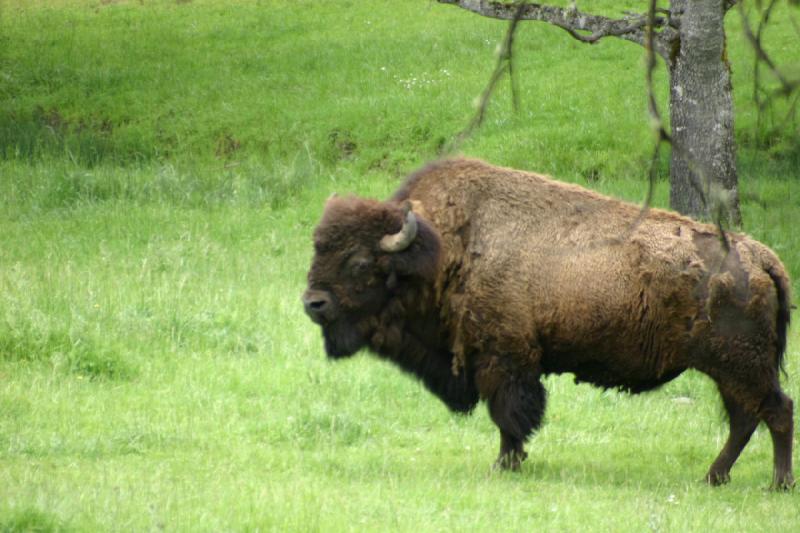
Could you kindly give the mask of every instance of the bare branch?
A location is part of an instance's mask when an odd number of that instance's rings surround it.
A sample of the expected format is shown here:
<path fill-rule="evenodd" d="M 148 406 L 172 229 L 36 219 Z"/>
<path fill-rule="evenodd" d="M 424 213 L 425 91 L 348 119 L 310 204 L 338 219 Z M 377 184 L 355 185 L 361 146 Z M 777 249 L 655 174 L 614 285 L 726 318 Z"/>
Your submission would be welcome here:
<path fill-rule="evenodd" d="M 778 0 L 770 0 L 765 5 L 760 0 L 756 4 L 756 11 L 758 19 L 753 29 L 748 14 L 740 1 L 738 8 L 742 21 L 744 35 L 754 50 L 753 77 L 753 100 L 757 109 L 756 132 L 761 132 L 767 111 L 780 96 L 789 100 L 788 112 L 777 128 L 781 129 L 796 116 L 798 98 L 800 94 L 800 78 L 792 79 L 786 75 L 767 52 L 763 44 L 764 33 L 768 26 L 774 9 L 778 5 Z M 762 80 L 762 66 L 766 67 L 778 84 L 778 88 L 767 88 L 767 84 Z M 800 29 L 791 11 L 786 14 L 796 33 L 800 36 Z"/>
<path fill-rule="evenodd" d="M 772 74 L 778 81 L 781 87 L 775 93 L 781 96 L 789 96 L 800 87 L 800 79 L 790 80 L 786 76 L 777 66 L 770 56 L 763 47 L 762 42 L 762 33 L 768 22 L 772 11 L 776 4 L 776 0 L 772 0 L 762 14 L 761 20 L 757 29 L 757 34 L 753 33 L 748 15 L 743 6 L 742 2 L 737 3 L 745 35 L 753 48 L 756 55 L 755 78 L 756 88 L 759 84 L 758 69 L 759 62 L 765 64 Z"/>
<path fill-rule="evenodd" d="M 672 138 L 666 130 L 658 107 L 654 89 L 653 74 L 657 65 L 655 57 L 656 38 L 655 33 L 657 0 L 651 0 L 650 7 L 646 19 L 645 35 L 644 44 L 647 54 L 646 66 L 646 78 L 648 93 L 648 108 L 652 124 L 657 136 L 657 145 L 664 141 L 671 144 Z"/>
<path fill-rule="evenodd" d="M 724 9 L 726 13 L 728 11 L 738 3 L 740 3 L 739 0 L 726 0 L 723 5 L 723 9 Z"/>
<path fill-rule="evenodd" d="M 513 51 L 514 39 L 522 10 L 524 4 L 519 4 L 515 15 L 512 19 L 498 54 L 497 63 L 488 83 L 481 96 L 476 113 L 465 129 L 458 133 L 450 144 L 443 152 L 448 153 L 455 151 L 464 140 L 477 128 L 481 126 L 492 95 L 497 84 L 505 72 L 508 72 L 511 83 L 513 109 L 517 112 L 519 105 L 518 87 L 514 78 L 513 61 Z"/>
<path fill-rule="evenodd" d="M 645 29 L 648 19 L 646 15 L 627 14 L 624 18 L 616 19 L 581 12 L 576 8 L 566 8 L 530 3 L 509 3 L 487 0 L 436 0 L 443 4 L 455 5 L 461 8 L 487 17 L 506 20 L 513 20 L 518 8 L 521 9 L 520 20 L 529 20 L 546 22 L 562 29 L 578 41 L 593 44 L 606 37 L 616 37 L 645 46 Z M 653 46 L 655 51 L 664 58 L 668 58 L 672 43 L 677 37 L 677 32 L 668 16 L 655 16 L 654 27 L 662 31 L 654 35 Z"/>

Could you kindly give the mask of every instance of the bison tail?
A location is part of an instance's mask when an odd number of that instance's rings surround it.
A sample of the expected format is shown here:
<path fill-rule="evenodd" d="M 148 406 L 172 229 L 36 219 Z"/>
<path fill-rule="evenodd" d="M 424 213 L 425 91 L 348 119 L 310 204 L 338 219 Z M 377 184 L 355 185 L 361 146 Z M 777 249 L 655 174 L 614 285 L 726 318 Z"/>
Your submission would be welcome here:
<path fill-rule="evenodd" d="M 776 288 L 778 299 L 778 307 L 776 328 L 777 338 L 777 362 L 780 369 L 785 375 L 784 358 L 787 344 L 786 340 L 788 327 L 790 322 L 790 313 L 792 308 L 790 282 L 785 270 L 778 261 L 774 263 L 766 266 L 765 270 L 772 280 Z"/>

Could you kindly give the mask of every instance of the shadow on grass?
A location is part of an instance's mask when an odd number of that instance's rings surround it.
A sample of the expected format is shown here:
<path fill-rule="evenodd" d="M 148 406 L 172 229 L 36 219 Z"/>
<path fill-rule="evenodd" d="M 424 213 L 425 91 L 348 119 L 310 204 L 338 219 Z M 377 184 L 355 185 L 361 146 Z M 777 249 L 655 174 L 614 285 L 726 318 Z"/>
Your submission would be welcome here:
<path fill-rule="evenodd" d="M 34 508 L 13 509 L 9 512 L 0 511 L 0 532 L 7 533 L 28 533 L 33 532 L 40 533 L 63 532 L 74 530 L 53 514 L 44 512 Z"/>

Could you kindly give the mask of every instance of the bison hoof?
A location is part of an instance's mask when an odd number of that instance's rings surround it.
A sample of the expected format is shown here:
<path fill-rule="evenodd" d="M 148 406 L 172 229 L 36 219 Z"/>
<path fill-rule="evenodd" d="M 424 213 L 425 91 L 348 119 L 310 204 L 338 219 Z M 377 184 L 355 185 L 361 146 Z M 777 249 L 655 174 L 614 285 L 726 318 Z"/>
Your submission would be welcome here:
<path fill-rule="evenodd" d="M 519 452 L 511 452 L 500 455 L 493 465 L 493 470 L 501 470 L 520 471 L 522 462 L 527 458 L 528 454 L 523 451 Z"/>
<path fill-rule="evenodd" d="M 795 481 L 791 473 L 788 473 L 778 478 L 774 479 L 771 486 L 771 490 L 780 491 L 789 491 L 793 489 L 795 485 Z"/>
<path fill-rule="evenodd" d="M 710 471 L 706 476 L 706 482 L 712 486 L 718 486 L 723 485 L 729 483 L 731 478 L 729 472 L 718 472 Z"/>

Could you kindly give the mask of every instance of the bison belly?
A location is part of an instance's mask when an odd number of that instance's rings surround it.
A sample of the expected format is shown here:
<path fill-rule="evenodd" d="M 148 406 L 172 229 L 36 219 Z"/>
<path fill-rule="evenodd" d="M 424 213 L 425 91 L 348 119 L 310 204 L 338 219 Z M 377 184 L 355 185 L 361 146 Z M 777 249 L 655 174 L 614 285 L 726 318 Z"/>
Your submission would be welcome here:
<path fill-rule="evenodd" d="M 569 268 L 558 270 L 533 291 L 541 300 L 537 306 L 537 340 L 542 350 L 542 368 L 545 373 L 573 373 L 577 382 L 586 382 L 605 388 L 617 388 L 633 392 L 650 390 L 675 378 L 689 367 L 697 344 L 694 338 L 695 324 L 701 317 L 702 302 L 697 287 L 703 283 L 702 276 L 665 268 L 658 272 L 652 267 L 634 267 L 620 255 L 618 260 L 610 261 L 608 255 L 600 257 L 586 254 L 581 258 L 572 261 Z"/>

